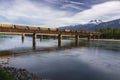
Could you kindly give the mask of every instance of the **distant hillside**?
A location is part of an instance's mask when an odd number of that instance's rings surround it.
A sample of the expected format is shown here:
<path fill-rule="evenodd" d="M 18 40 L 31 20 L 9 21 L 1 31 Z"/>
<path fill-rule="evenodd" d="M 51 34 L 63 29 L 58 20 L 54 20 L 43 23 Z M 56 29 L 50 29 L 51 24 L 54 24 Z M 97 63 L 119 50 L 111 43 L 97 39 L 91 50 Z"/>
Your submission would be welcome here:
<path fill-rule="evenodd" d="M 113 20 L 108 22 L 102 22 L 103 21 L 99 20 L 100 22 L 97 22 L 97 20 L 92 21 L 94 20 L 90 21 L 90 23 L 82 25 L 83 24 L 76 25 L 72 25 L 68 26 L 60 27 L 62 29 L 75 30 L 82 30 L 95 31 L 97 29 L 108 28 L 109 27 L 116 28 L 120 28 L 120 19 L 115 19 L 117 20 Z"/>

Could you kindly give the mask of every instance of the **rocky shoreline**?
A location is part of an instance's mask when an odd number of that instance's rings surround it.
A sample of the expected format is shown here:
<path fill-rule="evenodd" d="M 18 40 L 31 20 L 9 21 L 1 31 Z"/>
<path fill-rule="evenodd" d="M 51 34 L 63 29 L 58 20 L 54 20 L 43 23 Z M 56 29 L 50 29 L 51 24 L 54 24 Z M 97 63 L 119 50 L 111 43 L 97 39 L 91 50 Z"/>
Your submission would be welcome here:
<path fill-rule="evenodd" d="M 48 79 L 43 79 L 39 77 L 34 74 L 29 72 L 25 69 L 19 69 L 12 67 L 4 66 L 0 65 L 0 70 L 1 70 L 6 73 L 6 74 L 11 75 L 13 76 L 15 80 L 46 80 Z"/>

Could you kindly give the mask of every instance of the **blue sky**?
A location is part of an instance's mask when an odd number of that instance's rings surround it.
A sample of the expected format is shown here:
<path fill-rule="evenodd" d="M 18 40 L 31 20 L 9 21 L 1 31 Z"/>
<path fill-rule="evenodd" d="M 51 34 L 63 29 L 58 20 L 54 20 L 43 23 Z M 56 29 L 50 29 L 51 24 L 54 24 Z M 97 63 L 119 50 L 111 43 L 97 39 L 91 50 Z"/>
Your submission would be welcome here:
<path fill-rule="evenodd" d="M 0 23 L 20 24 L 25 25 L 39 26 L 46 27 L 56 27 L 69 25 L 80 24 L 84 24 L 89 22 L 90 20 L 99 19 L 103 21 L 108 21 L 120 18 L 120 0 L 0 0 Z"/>

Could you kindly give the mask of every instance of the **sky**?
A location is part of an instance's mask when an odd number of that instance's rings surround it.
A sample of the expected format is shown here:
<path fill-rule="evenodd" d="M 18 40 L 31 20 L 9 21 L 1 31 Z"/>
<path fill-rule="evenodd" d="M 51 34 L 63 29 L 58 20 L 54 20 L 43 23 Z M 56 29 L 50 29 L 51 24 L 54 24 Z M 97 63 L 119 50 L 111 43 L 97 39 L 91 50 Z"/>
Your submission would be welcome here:
<path fill-rule="evenodd" d="M 97 20 L 108 21 L 120 18 L 120 0 L 0 0 L 0 23 L 16 24 L 23 25 L 37 26 L 46 27 L 58 27 L 70 25 L 81 24 L 85 24 L 89 22 L 91 20 Z"/>

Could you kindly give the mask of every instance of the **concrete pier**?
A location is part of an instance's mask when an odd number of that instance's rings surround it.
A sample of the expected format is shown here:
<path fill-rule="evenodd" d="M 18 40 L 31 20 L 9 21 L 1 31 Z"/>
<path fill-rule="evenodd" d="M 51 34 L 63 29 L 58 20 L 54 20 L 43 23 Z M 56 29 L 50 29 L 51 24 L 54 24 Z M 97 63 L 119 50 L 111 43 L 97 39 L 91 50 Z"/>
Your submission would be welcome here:
<path fill-rule="evenodd" d="M 97 37 L 93 36 L 93 40 Z"/>
<path fill-rule="evenodd" d="M 89 34 L 88 38 L 88 42 L 91 38 L 91 37 Z"/>
<path fill-rule="evenodd" d="M 40 41 L 44 40 L 43 39 L 43 35 L 40 35 Z"/>
<path fill-rule="evenodd" d="M 58 34 L 58 47 L 61 47 L 61 40 L 62 38 L 61 34 Z"/>
<path fill-rule="evenodd" d="M 22 38 L 21 36 L 22 43 L 24 43 L 25 35 L 26 34 L 22 34 Z"/>
<path fill-rule="evenodd" d="M 97 35 L 97 39 L 100 39 L 100 35 Z"/>
<path fill-rule="evenodd" d="M 79 44 L 79 35 L 75 35 L 75 45 L 78 46 Z"/>
<path fill-rule="evenodd" d="M 36 49 L 36 44 L 37 34 L 35 33 L 33 33 L 33 49 Z"/>

